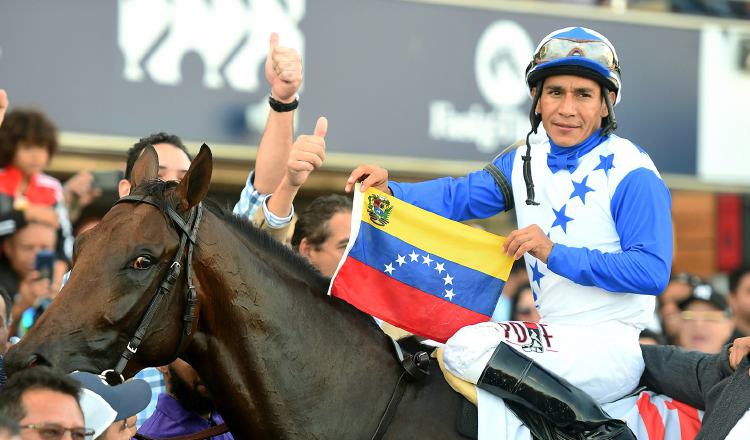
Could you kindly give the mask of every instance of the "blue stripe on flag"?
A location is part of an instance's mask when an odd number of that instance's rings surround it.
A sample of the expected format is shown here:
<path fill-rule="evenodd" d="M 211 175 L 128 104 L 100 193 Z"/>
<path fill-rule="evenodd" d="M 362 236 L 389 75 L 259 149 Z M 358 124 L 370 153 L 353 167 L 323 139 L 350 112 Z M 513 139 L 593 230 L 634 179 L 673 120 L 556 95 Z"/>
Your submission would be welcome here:
<path fill-rule="evenodd" d="M 427 293 L 479 313 L 491 316 L 494 310 L 504 285 L 502 280 L 426 252 L 374 227 L 366 222 L 361 222 L 360 230 L 349 256 L 382 272 L 403 283 Z"/>

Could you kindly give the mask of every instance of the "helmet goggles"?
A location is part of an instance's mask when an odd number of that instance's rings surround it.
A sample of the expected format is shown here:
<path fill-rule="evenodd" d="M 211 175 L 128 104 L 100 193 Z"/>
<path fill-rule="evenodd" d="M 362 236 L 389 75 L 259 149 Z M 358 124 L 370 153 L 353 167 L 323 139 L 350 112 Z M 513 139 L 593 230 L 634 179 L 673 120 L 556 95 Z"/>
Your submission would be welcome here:
<path fill-rule="evenodd" d="M 621 72 L 619 60 L 613 46 L 606 38 L 594 31 L 584 28 L 579 27 L 562 29 L 547 36 L 538 46 L 531 62 L 527 68 L 527 84 L 532 88 L 538 81 L 552 74 L 570 74 L 576 71 L 601 83 L 611 90 L 618 92 L 621 88 Z"/>
<path fill-rule="evenodd" d="M 573 57 L 582 57 L 594 61 L 611 72 L 615 72 L 620 75 L 620 68 L 619 63 L 610 47 L 602 41 L 584 41 L 569 39 L 558 38 L 556 39 L 551 39 L 541 46 L 537 53 L 534 55 L 533 66 L 536 66 L 557 60 L 565 59 Z"/>

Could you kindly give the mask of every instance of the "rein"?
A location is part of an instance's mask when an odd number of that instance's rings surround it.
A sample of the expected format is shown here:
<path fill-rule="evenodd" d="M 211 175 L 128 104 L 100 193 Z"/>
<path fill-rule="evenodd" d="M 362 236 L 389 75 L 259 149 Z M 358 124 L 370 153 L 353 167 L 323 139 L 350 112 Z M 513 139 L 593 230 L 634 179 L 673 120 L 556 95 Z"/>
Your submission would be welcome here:
<path fill-rule="evenodd" d="M 173 291 L 174 286 L 182 271 L 181 263 L 183 256 L 187 251 L 185 266 L 187 290 L 185 294 L 186 300 L 185 312 L 183 316 L 183 329 L 176 352 L 177 357 L 184 349 L 187 341 L 187 337 L 191 335 L 197 302 L 197 293 L 192 281 L 192 257 L 203 212 L 202 203 L 190 209 L 187 222 L 173 209 L 168 207 L 166 212 L 173 222 L 180 237 L 179 246 L 172 263 L 151 301 L 134 334 L 127 345 L 114 369 L 104 371 L 99 375 L 111 384 L 123 383 L 124 379 L 122 374 L 127 364 L 136 353 L 154 317 L 157 313 L 165 296 Z M 161 210 L 162 206 L 148 196 L 129 195 L 119 199 L 115 204 L 122 203 L 146 203 Z"/>
<path fill-rule="evenodd" d="M 406 390 L 408 382 L 421 380 L 429 375 L 430 358 L 426 352 L 420 351 L 413 355 L 407 355 L 402 359 L 401 364 L 404 370 L 400 375 L 384 412 L 375 431 L 370 440 L 379 440 L 384 437 L 396 413 L 397 408 Z M 394 342 L 398 348 L 396 341 Z"/>

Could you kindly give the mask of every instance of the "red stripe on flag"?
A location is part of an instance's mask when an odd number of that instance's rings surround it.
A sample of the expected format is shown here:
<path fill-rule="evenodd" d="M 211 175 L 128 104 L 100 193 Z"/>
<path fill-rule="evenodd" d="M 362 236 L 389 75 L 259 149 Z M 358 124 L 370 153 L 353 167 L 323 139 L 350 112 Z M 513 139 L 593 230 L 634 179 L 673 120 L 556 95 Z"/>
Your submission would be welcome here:
<path fill-rule="evenodd" d="M 660 413 L 658 409 L 650 400 L 650 395 L 647 393 L 642 393 L 637 403 L 638 409 L 646 429 L 649 440 L 660 440 L 664 439 L 665 431 L 665 427 Z"/>
<path fill-rule="evenodd" d="M 462 327 L 476 323 L 488 321 L 490 317 L 467 309 L 407 285 L 349 256 L 336 274 L 331 290 L 332 295 L 343 299 L 362 311 L 375 316 L 393 325 L 415 334 L 443 343 Z"/>
<path fill-rule="evenodd" d="M 701 426 L 701 420 L 698 413 L 698 410 L 684 403 L 674 400 L 665 402 L 666 407 L 672 410 L 677 410 L 682 440 L 691 440 L 696 437 Z"/>

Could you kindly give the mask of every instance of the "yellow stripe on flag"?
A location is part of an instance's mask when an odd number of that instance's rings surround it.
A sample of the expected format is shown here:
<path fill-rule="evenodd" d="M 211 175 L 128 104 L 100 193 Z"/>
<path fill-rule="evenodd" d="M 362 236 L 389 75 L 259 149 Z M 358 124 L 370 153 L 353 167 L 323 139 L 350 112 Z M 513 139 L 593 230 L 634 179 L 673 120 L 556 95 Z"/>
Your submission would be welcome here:
<path fill-rule="evenodd" d="M 506 281 L 513 263 L 512 257 L 505 254 L 502 248 L 505 238 L 440 216 L 400 200 L 371 187 L 363 195 L 362 220 L 381 230 L 429 253 Z M 377 218 L 373 220 L 368 209 L 370 195 L 378 195 L 388 200 L 391 208 L 386 223 Z"/>

